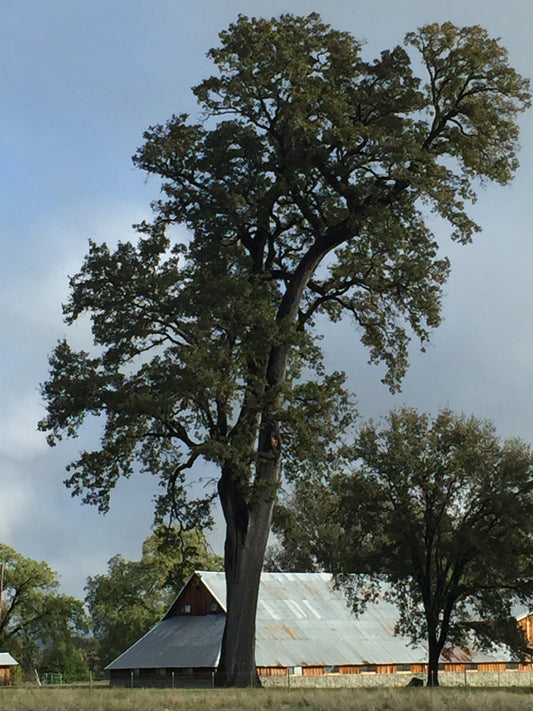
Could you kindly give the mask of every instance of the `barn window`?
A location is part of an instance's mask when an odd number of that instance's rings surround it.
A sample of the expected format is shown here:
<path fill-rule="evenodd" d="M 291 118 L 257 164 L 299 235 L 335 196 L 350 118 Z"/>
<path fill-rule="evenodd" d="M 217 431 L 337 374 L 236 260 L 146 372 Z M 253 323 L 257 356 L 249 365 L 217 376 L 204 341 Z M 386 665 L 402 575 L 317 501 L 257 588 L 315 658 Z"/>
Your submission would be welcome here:
<path fill-rule="evenodd" d="M 400 672 L 411 672 L 411 664 L 403 663 L 397 665 L 397 671 Z"/>
<path fill-rule="evenodd" d="M 181 613 L 186 614 L 190 614 L 192 610 L 192 608 L 191 604 L 190 604 L 186 603 L 188 604 L 183 604 L 180 609 Z"/>
<path fill-rule="evenodd" d="M 218 610 L 218 606 L 216 602 L 209 602 L 207 608 L 208 613 L 216 613 Z"/>
<path fill-rule="evenodd" d="M 364 672 L 370 673 L 371 672 L 376 672 L 376 665 L 374 664 L 363 664 L 365 665 L 361 665 L 361 671 Z"/>

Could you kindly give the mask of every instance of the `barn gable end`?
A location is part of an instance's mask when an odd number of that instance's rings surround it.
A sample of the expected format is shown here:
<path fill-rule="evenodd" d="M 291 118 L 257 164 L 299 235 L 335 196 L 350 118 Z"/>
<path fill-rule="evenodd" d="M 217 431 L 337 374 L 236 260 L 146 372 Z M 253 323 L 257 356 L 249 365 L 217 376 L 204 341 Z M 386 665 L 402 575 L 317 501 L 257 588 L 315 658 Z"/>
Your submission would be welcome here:
<path fill-rule="evenodd" d="M 171 606 L 164 619 L 172 617 L 188 615 L 196 616 L 212 614 L 225 614 L 225 608 L 208 588 L 202 578 L 201 574 L 194 573 L 179 594 Z"/>

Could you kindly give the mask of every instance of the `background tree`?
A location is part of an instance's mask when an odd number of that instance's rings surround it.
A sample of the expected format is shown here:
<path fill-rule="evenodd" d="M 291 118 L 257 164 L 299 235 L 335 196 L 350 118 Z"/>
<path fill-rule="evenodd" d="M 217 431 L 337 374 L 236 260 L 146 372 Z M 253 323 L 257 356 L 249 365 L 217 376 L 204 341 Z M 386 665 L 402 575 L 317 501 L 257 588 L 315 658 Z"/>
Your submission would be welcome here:
<path fill-rule="evenodd" d="M 58 593 L 59 583 L 57 575 L 46 562 L 40 562 L 24 557 L 8 546 L 0 543 L 0 559 L 5 565 L 2 612 L 0 624 L 0 646 L 2 650 L 11 652 L 26 671 L 37 667 L 43 646 L 51 646 L 60 642 L 69 642 L 74 633 L 86 630 L 86 620 L 82 603 L 73 597 Z"/>
<path fill-rule="evenodd" d="M 83 652 L 78 646 L 75 641 L 59 641 L 52 646 L 48 647 L 43 650 L 39 664 L 39 673 L 41 680 L 44 674 L 49 674 L 60 675 L 61 679 L 61 683 L 71 683 L 77 681 L 88 681 L 90 671 L 88 662 Z"/>
<path fill-rule="evenodd" d="M 86 603 L 90 614 L 92 631 L 100 644 L 100 659 L 103 667 L 122 653 L 160 620 L 177 594 L 194 570 L 223 570 L 223 559 L 209 551 L 204 535 L 197 531 L 179 531 L 175 529 L 160 529 L 147 538 L 143 545 L 143 555 L 140 561 L 128 561 L 118 554 L 109 560 L 107 573 L 88 578 L 86 588 Z"/>
<path fill-rule="evenodd" d="M 87 312 L 92 320 L 96 355 L 74 351 L 63 340 L 52 355 L 50 378 L 42 388 L 49 412 L 40 425 L 53 445 L 63 436 L 75 436 L 87 415 L 102 416 L 105 423 L 100 450 L 83 453 L 70 467 L 69 487 L 105 511 L 116 480 L 131 473 L 135 462 L 159 476 L 165 489 L 155 513 L 177 517 L 188 527 L 204 524 L 210 495 L 191 502 L 185 477 L 201 458 L 219 468 L 217 490 L 226 522 L 225 565 L 227 585 L 227 616 L 217 683 L 247 686 L 254 671 L 255 618 L 259 581 L 277 489 L 283 473 L 291 478 L 303 471 L 325 472 L 336 456 L 335 447 L 351 413 L 339 374 L 326 375 L 317 343 L 319 317 L 352 316 L 374 361 L 387 364 L 385 380 L 394 390 L 406 368 L 410 333 L 424 341 L 439 322 L 441 290 L 448 273 L 448 260 L 437 256 L 437 242 L 431 230 L 435 214 L 449 222 L 454 239 L 467 243 L 478 228 L 467 215 L 465 204 L 475 199 L 475 180 L 508 183 L 516 168 L 517 115 L 529 104 L 529 84 L 508 65 L 506 51 L 480 27 L 458 29 L 450 23 L 429 25 L 406 37 L 405 46 L 385 51 L 375 61 L 363 60 L 360 43 L 347 33 L 332 30 L 315 13 L 306 18 L 284 15 L 271 21 L 241 17 L 220 35 L 221 45 L 209 53 L 219 72 L 193 89 L 202 113 L 198 123 L 181 114 L 145 132 L 145 142 L 134 158 L 136 165 L 163 181 L 153 223 L 139 225 L 139 244 L 119 244 L 115 250 L 93 243 L 80 273 L 71 280 L 71 299 L 64 309 L 68 323 Z M 172 225 L 186 225 L 191 237 L 180 242 Z"/>
<path fill-rule="evenodd" d="M 517 439 L 498 440 L 491 423 L 442 411 L 433 421 L 409 408 L 391 414 L 382 430 L 372 421 L 362 429 L 355 452 L 362 468 L 350 475 L 338 475 L 311 494 L 302 486 L 277 521 L 285 549 L 304 551 L 292 554 L 292 568 L 322 566 L 334 573 L 345 583 L 356 608 L 372 591 L 368 575 L 374 578 L 376 593 L 385 582 L 384 594 L 399 606 L 399 631 L 415 641 L 426 640 L 429 648 L 428 685 L 438 685 L 438 662 L 449 646 L 468 645 L 474 636 L 481 645 L 502 641 L 523 654 L 526 642 L 511 614 L 514 603 L 530 603 L 533 596 L 533 453 L 530 446 Z M 272 557 L 283 563 L 287 556 Z"/>
<path fill-rule="evenodd" d="M 104 668 L 104 664 L 101 658 L 101 650 L 99 641 L 93 634 L 85 634 L 73 636 L 72 643 L 74 654 L 77 658 L 69 662 L 64 672 L 60 672 L 68 676 L 72 668 L 76 669 L 79 676 L 83 675 L 83 679 L 87 680 L 89 671 L 93 679 L 102 680 L 106 678 L 106 674 Z M 79 662 L 80 656 L 83 660 L 83 665 Z M 90 619 L 87 626 L 90 632 Z"/>

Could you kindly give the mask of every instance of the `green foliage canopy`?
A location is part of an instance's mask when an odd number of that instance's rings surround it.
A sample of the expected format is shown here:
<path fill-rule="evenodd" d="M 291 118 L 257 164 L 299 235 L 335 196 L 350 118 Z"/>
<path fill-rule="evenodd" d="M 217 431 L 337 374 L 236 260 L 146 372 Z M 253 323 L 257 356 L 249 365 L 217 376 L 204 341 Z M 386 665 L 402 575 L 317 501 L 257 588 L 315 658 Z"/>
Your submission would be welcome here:
<path fill-rule="evenodd" d="M 222 465 L 229 458 L 248 482 L 261 413 L 275 402 L 276 415 L 284 424 L 286 469 L 306 466 L 306 449 L 315 455 L 309 465 L 317 465 L 344 419 L 329 409 L 345 402 L 339 375 L 302 384 L 301 363 L 321 369 L 312 325 L 321 313 L 335 320 L 349 313 L 356 321 L 373 360 L 386 362 L 388 385 L 396 387 L 407 365 L 408 326 L 424 341 L 439 319 L 441 289 L 448 272 L 448 260 L 437 256 L 437 245 L 424 206 L 450 222 L 454 238 L 467 243 L 478 228 L 466 214 L 466 204 L 475 199 L 474 179 L 509 182 L 517 165 L 517 116 L 529 103 L 528 82 L 508 66 L 506 50 L 481 28 L 432 24 L 406 36 L 405 48 L 398 46 L 370 62 L 362 59 L 360 44 L 348 34 L 331 29 L 314 14 L 304 18 L 285 15 L 271 21 L 242 17 L 221 35 L 221 46 L 209 53 L 219 72 L 194 89 L 205 121 L 196 124 L 183 114 L 145 132 L 145 143 L 133 159 L 140 168 L 161 178 L 163 197 L 154 203 L 155 222 L 141 225 L 139 245 L 121 244 L 114 250 L 94 243 L 80 273 L 71 279 L 72 296 L 64 311 L 68 322 L 90 313 L 98 354 L 92 357 L 61 342 L 52 355 L 50 379 L 42 386 L 49 412 L 40 425 L 54 445 L 63 435 L 74 436 L 87 414 L 104 415 L 106 422 L 100 451 L 86 452 L 71 467 L 69 487 L 105 510 L 116 479 L 130 474 L 135 457 L 148 470 L 159 474 L 171 497 L 160 501 L 163 509 L 177 499 L 176 513 L 186 510 L 182 472 L 201 456 Z M 273 383 L 268 370 L 273 350 L 282 346 L 292 354 L 292 377 Z M 192 236 L 189 242 L 175 243 L 169 225 L 186 224 Z M 414 67 L 425 66 L 425 78 L 413 72 L 410 50 L 419 51 Z"/>
<path fill-rule="evenodd" d="M 68 642 L 73 634 L 86 629 L 86 620 L 82 603 L 74 598 L 58 592 L 59 582 L 56 574 L 45 561 L 41 562 L 23 556 L 7 545 L 0 543 L 0 562 L 5 564 L 2 613 L 0 624 L 0 645 L 3 651 L 10 651 L 26 670 L 37 666 L 41 647 L 59 642 Z"/>

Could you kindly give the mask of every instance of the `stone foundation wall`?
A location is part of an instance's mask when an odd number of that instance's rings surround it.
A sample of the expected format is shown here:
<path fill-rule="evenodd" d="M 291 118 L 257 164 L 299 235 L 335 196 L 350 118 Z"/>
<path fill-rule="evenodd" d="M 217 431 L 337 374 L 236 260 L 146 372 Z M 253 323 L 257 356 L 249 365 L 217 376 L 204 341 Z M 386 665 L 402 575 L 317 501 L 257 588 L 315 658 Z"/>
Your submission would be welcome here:
<path fill-rule="evenodd" d="M 371 673 L 349 674 L 328 674 L 313 676 L 303 676 L 297 675 L 260 677 L 264 687 L 307 688 L 325 688 L 400 687 L 407 686 L 413 677 L 419 678 L 425 682 L 425 675 L 405 672 L 400 672 L 393 674 L 379 674 Z M 439 682 L 442 686 L 503 687 L 517 686 L 528 687 L 533 687 L 533 673 L 529 671 L 513 671 L 491 672 L 467 671 L 466 673 L 440 671 L 439 676 Z"/>

